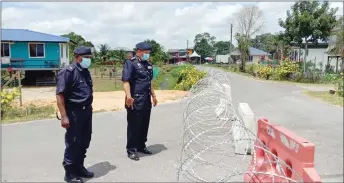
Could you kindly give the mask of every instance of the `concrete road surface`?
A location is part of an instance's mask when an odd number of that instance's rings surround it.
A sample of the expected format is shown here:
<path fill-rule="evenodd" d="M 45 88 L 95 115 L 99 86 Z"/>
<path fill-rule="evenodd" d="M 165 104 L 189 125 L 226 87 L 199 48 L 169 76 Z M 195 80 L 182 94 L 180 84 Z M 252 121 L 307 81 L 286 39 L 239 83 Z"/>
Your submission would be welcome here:
<path fill-rule="evenodd" d="M 93 137 L 86 161 L 86 165 L 95 173 L 96 177 L 88 182 L 106 182 L 133 181 L 137 182 L 176 181 L 177 166 L 181 148 L 182 118 L 182 109 L 179 102 L 163 104 L 155 108 L 152 113 L 151 123 L 148 140 L 148 144 L 155 154 L 151 156 L 142 157 L 140 161 L 135 162 L 128 159 L 125 152 L 126 134 L 126 111 L 101 113 L 95 114 L 93 118 Z M 263 116 L 267 118 L 273 123 L 283 125 L 316 144 L 316 167 L 324 182 L 334 181 L 336 182 L 343 181 L 343 108 L 327 104 L 304 96 L 300 92 L 305 88 L 284 84 L 269 83 L 258 81 L 234 74 L 229 74 L 231 79 L 233 101 L 236 105 L 240 102 L 245 102 L 249 104 L 257 116 Z M 52 119 L 2 126 L 2 181 L 15 182 L 63 182 L 63 173 L 62 162 L 64 147 L 64 131 L 56 119 Z"/>

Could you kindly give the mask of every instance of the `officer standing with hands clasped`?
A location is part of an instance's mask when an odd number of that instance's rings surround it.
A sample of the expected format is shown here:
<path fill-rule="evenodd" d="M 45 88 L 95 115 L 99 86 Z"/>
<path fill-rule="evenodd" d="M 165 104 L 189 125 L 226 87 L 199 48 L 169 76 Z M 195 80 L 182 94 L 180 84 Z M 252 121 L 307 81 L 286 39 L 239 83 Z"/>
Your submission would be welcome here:
<path fill-rule="evenodd" d="M 61 126 L 66 129 L 65 138 L 65 144 L 66 146 L 64 154 L 64 159 L 62 164 L 65 170 L 65 174 L 64 181 L 72 183 L 81 183 L 84 181 L 80 178 L 91 178 L 95 175 L 84 167 L 84 159 L 86 156 L 86 152 L 90 144 L 92 129 L 92 113 L 93 91 L 92 79 L 88 68 L 91 64 L 92 52 L 91 48 L 82 46 L 75 48 L 74 53 L 75 61 L 70 65 L 61 70 L 58 75 L 58 80 L 56 90 L 57 103 L 61 116 Z"/>
<path fill-rule="evenodd" d="M 133 160 L 139 160 L 137 153 L 138 152 L 146 154 L 152 154 L 152 152 L 147 149 L 145 144 L 147 140 L 147 137 L 150 119 L 152 104 L 152 100 L 155 107 L 157 104 L 157 100 L 152 86 L 153 73 L 153 69 L 152 64 L 148 61 L 151 48 L 151 45 L 145 42 L 141 42 L 136 45 L 137 50 L 136 52 L 136 56 L 128 60 L 124 63 L 122 76 L 122 80 L 124 85 L 125 96 L 125 106 L 127 110 L 127 143 L 126 150 L 127 148 L 128 157 Z"/>

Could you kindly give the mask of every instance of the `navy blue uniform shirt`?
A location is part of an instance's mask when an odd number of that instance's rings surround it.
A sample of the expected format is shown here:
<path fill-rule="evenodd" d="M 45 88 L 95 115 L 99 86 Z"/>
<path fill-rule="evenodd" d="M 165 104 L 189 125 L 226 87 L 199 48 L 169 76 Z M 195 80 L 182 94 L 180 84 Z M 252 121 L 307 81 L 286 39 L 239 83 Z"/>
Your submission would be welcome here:
<path fill-rule="evenodd" d="M 81 64 L 74 63 L 70 65 L 61 70 L 58 74 L 58 80 L 56 90 L 56 94 L 58 94 L 63 93 L 66 106 L 71 105 L 84 106 L 91 105 L 93 101 L 93 86 L 91 77 L 90 73 L 88 69 L 84 69 L 79 65 Z"/>
<path fill-rule="evenodd" d="M 151 89 L 151 82 L 153 78 L 153 68 L 151 63 L 147 61 L 142 61 L 136 56 L 129 60 L 125 61 L 123 68 L 122 77 L 122 81 L 127 81 L 129 82 L 131 91 L 130 91 L 132 95 L 135 94 L 143 94 L 150 93 Z"/>

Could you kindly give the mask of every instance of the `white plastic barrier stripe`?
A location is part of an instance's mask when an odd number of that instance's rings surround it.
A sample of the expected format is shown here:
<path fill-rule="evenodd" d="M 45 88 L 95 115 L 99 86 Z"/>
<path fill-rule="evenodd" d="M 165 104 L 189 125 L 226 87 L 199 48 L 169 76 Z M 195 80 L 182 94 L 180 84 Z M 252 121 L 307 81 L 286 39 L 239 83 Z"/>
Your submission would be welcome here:
<path fill-rule="evenodd" d="M 242 139 L 248 139 L 249 137 L 247 131 L 248 130 L 252 131 L 256 136 L 257 132 L 257 123 L 255 123 L 255 118 L 254 114 L 251 109 L 247 103 L 239 103 L 238 110 L 238 114 L 242 120 L 246 128 L 246 129 L 238 127 L 233 128 L 233 137 L 235 141 L 239 141 L 236 143 L 234 143 L 235 147 L 235 153 L 238 154 L 249 154 L 253 148 L 253 144 L 254 145 L 251 141 L 247 140 L 239 140 Z"/>

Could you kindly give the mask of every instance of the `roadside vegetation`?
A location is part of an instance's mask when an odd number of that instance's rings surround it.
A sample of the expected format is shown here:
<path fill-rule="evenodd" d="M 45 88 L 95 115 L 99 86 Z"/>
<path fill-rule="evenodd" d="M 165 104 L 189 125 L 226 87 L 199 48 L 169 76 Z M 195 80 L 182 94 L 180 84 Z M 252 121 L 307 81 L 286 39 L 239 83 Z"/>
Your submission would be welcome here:
<path fill-rule="evenodd" d="M 18 103 L 18 98 L 20 95 L 18 88 L 8 88 L 6 89 L 2 89 L 1 96 L 1 118 L 2 124 L 24 121 L 36 120 L 48 118 L 54 118 L 56 110 L 56 104 L 51 102 L 47 102 L 41 101 L 38 103 L 31 103 L 20 106 Z M 153 83 L 156 90 L 181 90 L 186 91 L 190 89 L 198 80 L 205 76 L 205 73 L 197 70 L 194 66 L 190 65 L 176 66 L 168 65 L 164 65 L 156 68 L 160 71 L 155 78 Z M 99 77 L 93 77 L 94 92 L 101 92 L 122 90 L 122 83 L 119 77 L 117 80 L 111 79 L 107 76 L 103 76 L 103 78 Z M 97 112 L 102 112 L 100 111 L 94 111 Z"/>
<path fill-rule="evenodd" d="M 336 105 L 343 106 L 343 96 L 344 98 L 343 90 L 344 86 L 343 85 L 344 80 L 343 76 L 343 72 L 339 73 L 335 73 L 333 70 L 329 70 L 322 72 L 317 69 L 308 69 L 308 74 L 303 76 L 302 71 L 302 64 L 293 62 L 289 60 L 284 60 L 278 65 L 272 65 L 254 64 L 246 65 L 244 72 L 240 71 L 240 65 L 207 64 L 207 66 L 218 68 L 231 72 L 236 73 L 254 78 L 265 80 L 277 81 L 298 83 L 307 84 L 321 84 L 332 85 L 335 91 L 311 91 L 305 92 L 305 94 L 315 98 L 318 98 L 326 102 Z M 310 64 L 306 64 L 308 65 L 313 66 Z"/>
<path fill-rule="evenodd" d="M 195 84 L 207 74 L 198 70 L 192 65 L 188 64 L 185 65 L 177 66 L 166 65 L 162 67 L 160 73 L 156 79 L 153 84 L 155 89 L 164 90 L 181 90 L 186 91 L 190 90 L 193 85 Z"/>
<path fill-rule="evenodd" d="M 311 97 L 314 98 L 318 99 L 322 101 L 330 104 L 339 106 L 343 107 L 343 97 L 342 97 L 338 95 L 328 93 L 330 92 L 324 91 L 309 91 L 305 92 L 306 95 Z"/>
<path fill-rule="evenodd" d="M 19 106 L 16 100 L 19 95 L 20 95 L 18 89 L 19 88 L 12 88 L 14 89 L 2 90 L 1 95 L 1 119 L 2 123 L 8 123 L 22 121 L 26 121 L 30 120 L 41 119 L 51 117 L 54 115 L 55 109 L 53 105 L 49 104 L 41 105 L 37 106 L 39 105 L 30 104 L 26 106 Z"/>

